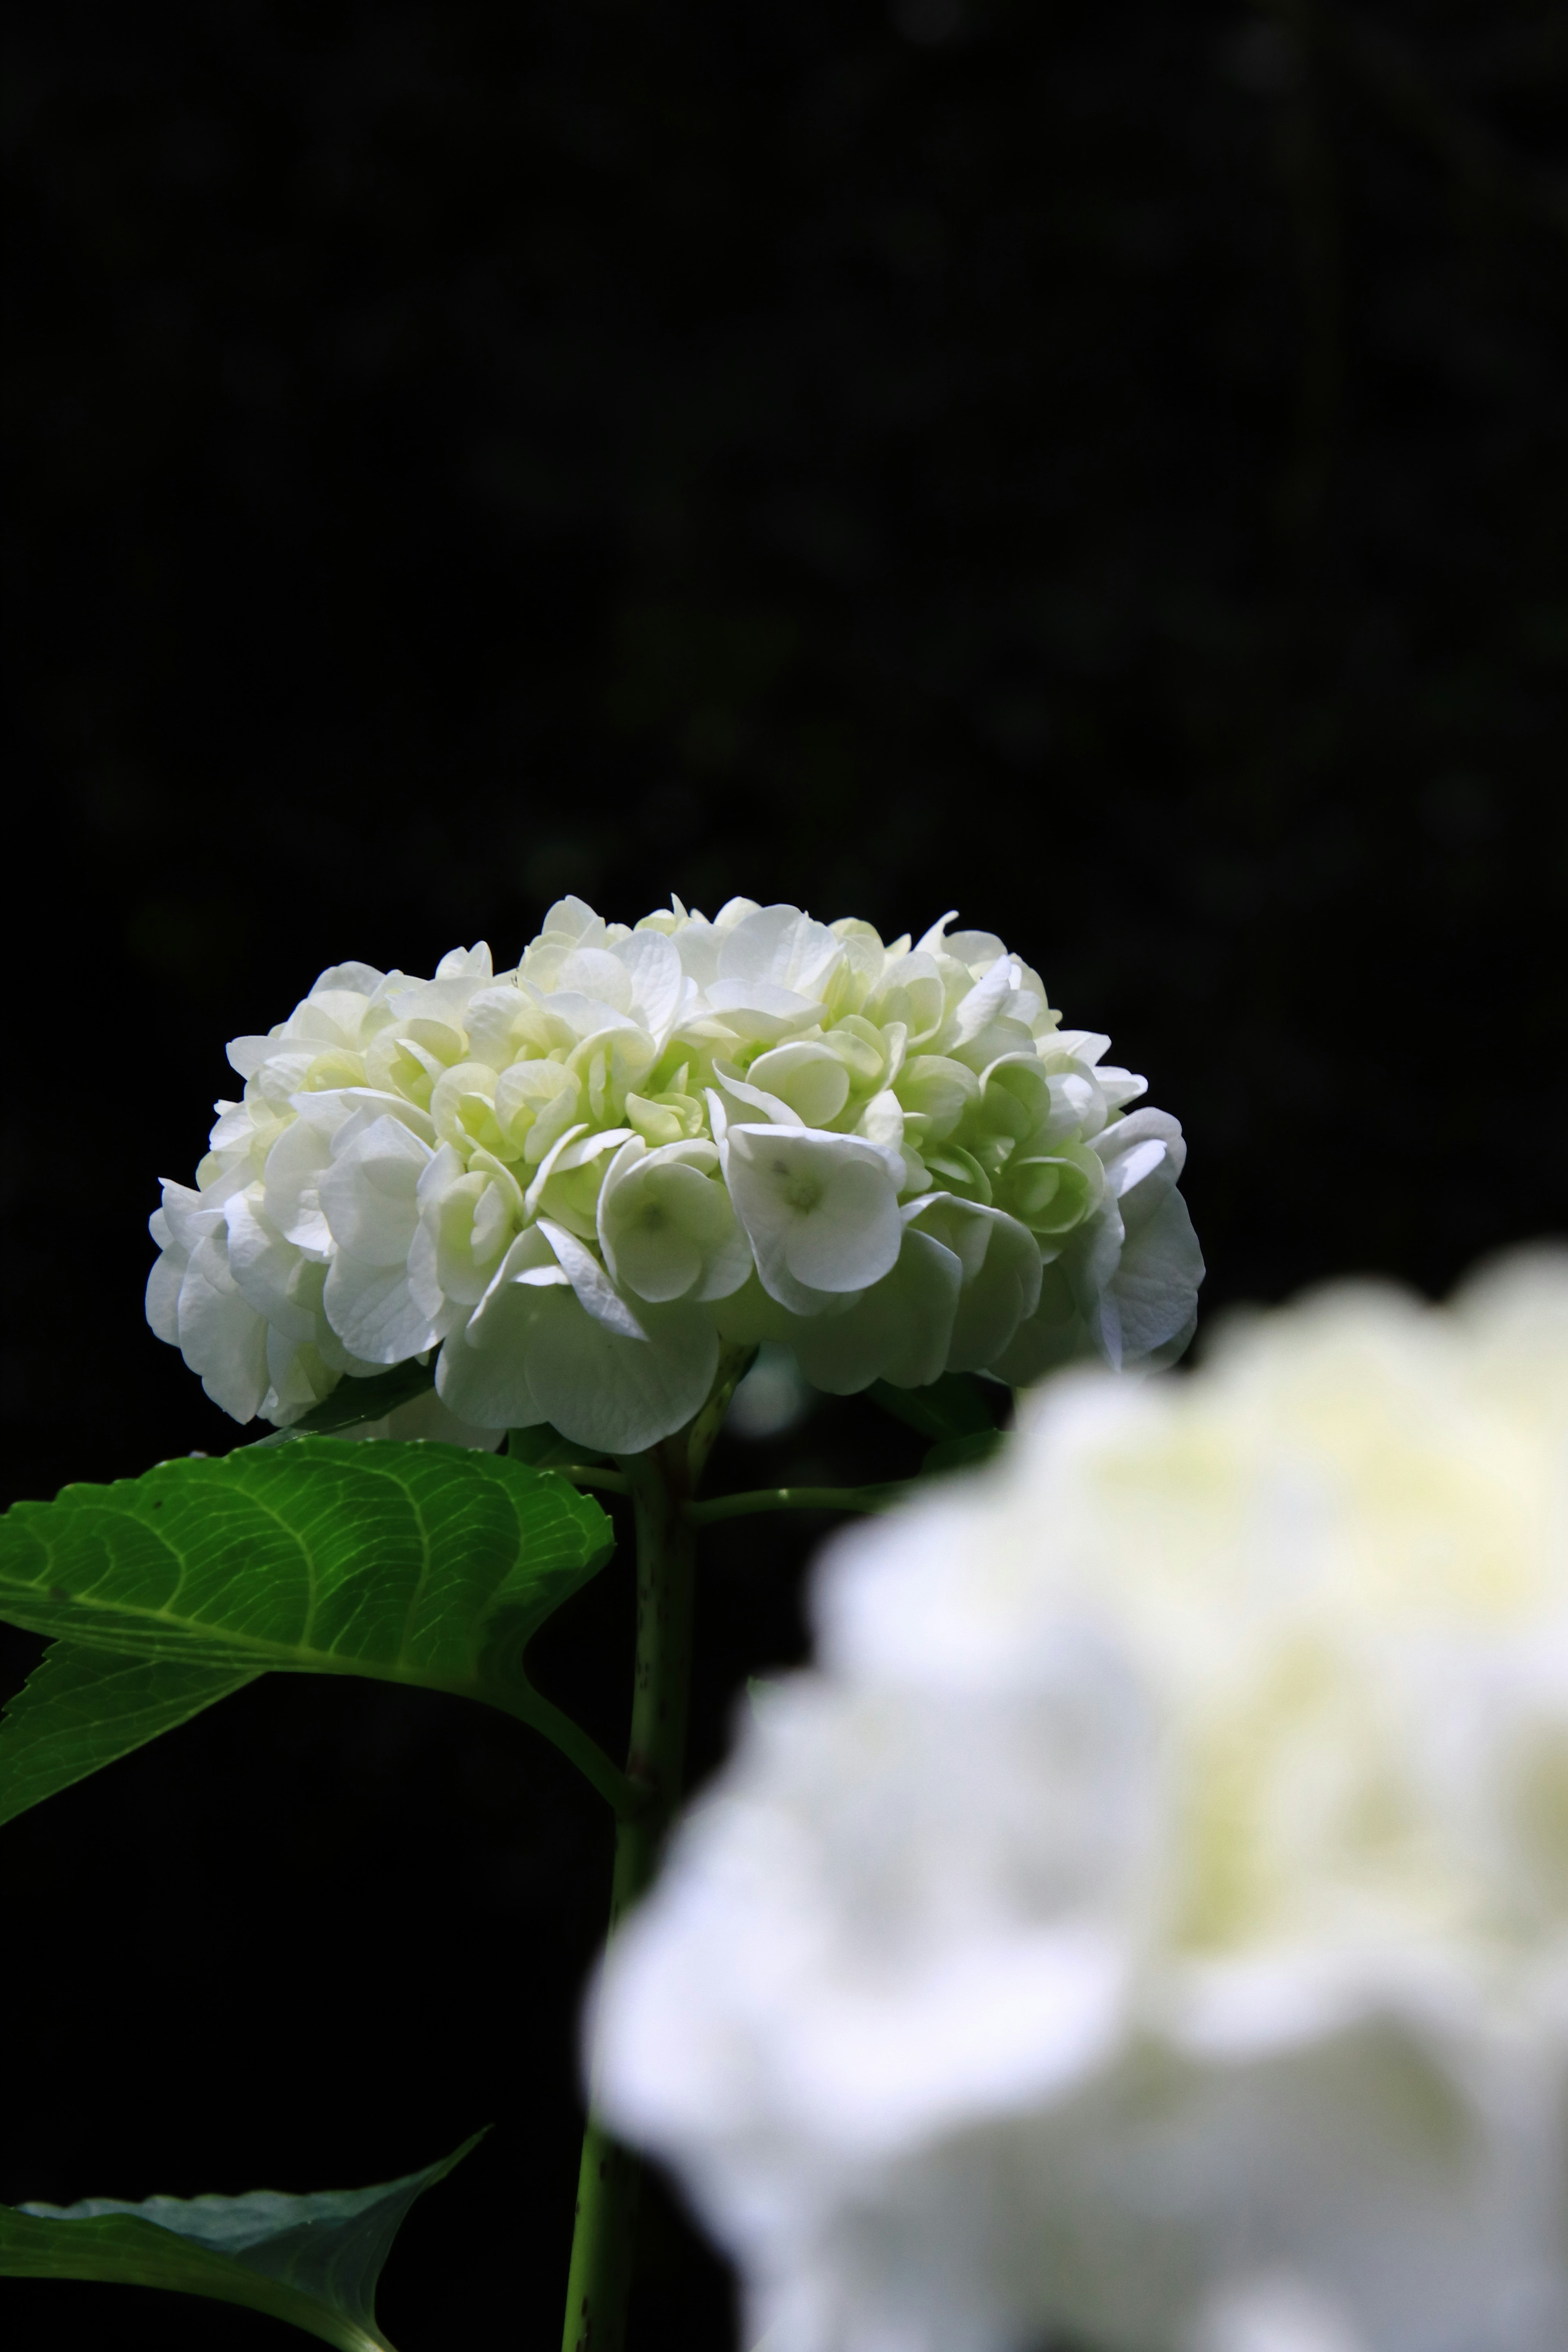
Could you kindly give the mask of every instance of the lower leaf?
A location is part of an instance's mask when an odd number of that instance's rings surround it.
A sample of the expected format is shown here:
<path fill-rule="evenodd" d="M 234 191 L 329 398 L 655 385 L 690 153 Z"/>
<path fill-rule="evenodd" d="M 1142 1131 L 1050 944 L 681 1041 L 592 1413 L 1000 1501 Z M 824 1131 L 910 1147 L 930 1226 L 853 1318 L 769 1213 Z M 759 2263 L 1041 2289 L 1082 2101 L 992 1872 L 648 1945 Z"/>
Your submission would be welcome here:
<path fill-rule="evenodd" d="M 190 1718 L 258 1677 L 258 1668 L 189 1665 L 170 1660 L 138 1658 L 58 1640 L 51 1643 L 20 1691 L 6 1703 L 0 1727 L 0 1824 Z"/>
<path fill-rule="evenodd" d="M 94 2198 L 63 2209 L 37 2203 L 0 2210 L 0 2274 L 83 2279 L 153 2286 L 245 2305 L 286 2321 L 345 2352 L 395 2352 L 375 2317 L 375 2287 L 396 2231 L 417 2196 L 453 2169 L 484 2135 L 476 2133 L 451 2155 L 419 2172 L 372 2188 L 293 2196 L 262 2189 L 237 2197 L 152 2198 L 137 2205 Z"/>

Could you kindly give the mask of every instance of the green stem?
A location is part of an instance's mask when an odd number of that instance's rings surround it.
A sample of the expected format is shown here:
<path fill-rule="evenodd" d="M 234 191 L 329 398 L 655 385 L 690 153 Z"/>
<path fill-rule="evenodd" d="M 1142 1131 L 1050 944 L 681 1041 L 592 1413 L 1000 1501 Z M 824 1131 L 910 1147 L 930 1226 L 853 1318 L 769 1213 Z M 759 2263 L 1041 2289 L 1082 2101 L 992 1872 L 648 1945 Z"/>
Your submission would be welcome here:
<path fill-rule="evenodd" d="M 707 1525 L 731 1518 L 783 1510 L 802 1509 L 828 1512 L 871 1513 L 889 1507 L 911 1491 L 911 1481 L 900 1481 L 847 1488 L 804 1486 L 750 1491 L 687 1504 L 685 1517 L 695 1525 Z"/>
<path fill-rule="evenodd" d="M 722 1352 L 708 1400 L 688 1428 L 642 1454 L 621 1458 L 621 1474 L 595 1474 L 600 1483 L 613 1476 L 633 1500 L 637 1546 L 637 1636 L 630 1734 L 625 1785 L 633 1792 L 633 1809 L 619 1808 L 608 1934 L 649 1885 L 681 1790 L 689 1687 L 694 1543 L 690 1503 L 736 1387 L 755 1354 L 754 1349 L 731 1348 Z M 588 2120 L 583 2145 L 563 2336 L 563 2352 L 621 2352 L 631 2283 L 633 2242 L 640 2174 L 638 2161 L 608 2135 L 598 2111 L 598 2063 L 596 2053 L 591 2069 Z"/>
<path fill-rule="evenodd" d="M 591 1465 L 552 1464 L 545 1465 L 580 1488 L 599 1490 L 617 1495 L 625 1495 L 630 1492 L 626 1477 L 623 1472 Z"/>
<path fill-rule="evenodd" d="M 547 1738 L 580 1770 L 590 1784 L 609 1803 L 618 1820 L 638 1814 L 646 1802 L 644 1791 L 616 1766 L 586 1731 L 530 1685 L 521 1696 L 508 1698 L 507 1710 Z"/>
<path fill-rule="evenodd" d="M 684 1433 L 623 1463 L 636 1516 L 637 1590 L 636 1661 L 626 1780 L 641 1799 L 637 1811 L 618 1822 L 610 1907 L 609 1934 L 652 1879 L 660 1843 L 678 1801 L 684 1754 L 689 1675 L 693 1536 L 684 1515 L 689 1473 L 688 1439 Z M 613 2140 L 598 2115 L 596 2058 L 590 2081 L 589 2117 L 583 2146 L 563 2352 L 621 2352 L 631 2279 L 631 2257 L 639 2178 L 637 2160 Z"/>

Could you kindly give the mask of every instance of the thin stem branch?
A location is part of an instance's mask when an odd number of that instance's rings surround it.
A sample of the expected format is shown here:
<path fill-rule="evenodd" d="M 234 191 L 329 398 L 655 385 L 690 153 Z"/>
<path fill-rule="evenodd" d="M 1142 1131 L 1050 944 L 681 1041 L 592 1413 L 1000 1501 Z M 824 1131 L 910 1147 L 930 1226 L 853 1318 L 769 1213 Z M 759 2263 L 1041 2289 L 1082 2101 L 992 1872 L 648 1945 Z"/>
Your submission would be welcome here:
<path fill-rule="evenodd" d="M 580 1488 L 596 1490 L 624 1496 L 631 1492 L 627 1479 L 623 1472 L 593 1465 L 551 1464 L 546 1465 Z"/>
<path fill-rule="evenodd" d="M 910 1493 L 913 1481 L 899 1481 L 857 1487 L 797 1486 L 750 1491 L 687 1504 L 684 1516 L 694 1525 L 707 1525 L 728 1519 L 770 1512 L 799 1509 L 839 1513 L 872 1513 L 888 1507 Z"/>

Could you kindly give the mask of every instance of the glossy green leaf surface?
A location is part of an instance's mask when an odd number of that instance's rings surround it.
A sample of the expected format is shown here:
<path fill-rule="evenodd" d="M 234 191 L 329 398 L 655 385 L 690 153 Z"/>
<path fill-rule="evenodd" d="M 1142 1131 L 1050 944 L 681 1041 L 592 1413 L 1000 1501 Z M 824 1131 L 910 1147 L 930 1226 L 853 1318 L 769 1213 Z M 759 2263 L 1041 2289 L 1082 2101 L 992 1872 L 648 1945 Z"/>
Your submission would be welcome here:
<path fill-rule="evenodd" d="M 307 1436 L 283 1447 L 246 1447 L 220 1459 L 183 1458 L 110 1486 L 70 1486 L 53 1503 L 19 1502 L 0 1519 L 0 1619 L 69 1641 L 188 1667 L 357 1674 L 473 1696 L 526 1717 L 533 1711 L 521 1658 L 531 1633 L 609 1557 L 614 1535 L 602 1509 L 559 1475 L 509 1458 L 433 1443 L 354 1442 Z"/>
<path fill-rule="evenodd" d="M 21 1691 L 7 1702 L 0 1726 L 0 1824 L 191 1717 L 255 1678 L 258 1668 L 227 1668 L 131 1656 L 58 1640 L 47 1650 Z"/>
<path fill-rule="evenodd" d="M 94 2198 L 64 2209 L 37 2203 L 0 2210 L 0 2274 L 96 2280 L 163 2288 L 245 2305 L 285 2320 L 345 2352 L 394 2352 L 375 2316 L 375 2287 L 397 2229 L 418 2195 L 450 2172 L 483 2135 L 475 2135 L 450 2156 L 416 2174 L 377 2187 L 296 2196 L 260 2190 L 237 2197 L 152 2198 L 138 2205 Z"/>

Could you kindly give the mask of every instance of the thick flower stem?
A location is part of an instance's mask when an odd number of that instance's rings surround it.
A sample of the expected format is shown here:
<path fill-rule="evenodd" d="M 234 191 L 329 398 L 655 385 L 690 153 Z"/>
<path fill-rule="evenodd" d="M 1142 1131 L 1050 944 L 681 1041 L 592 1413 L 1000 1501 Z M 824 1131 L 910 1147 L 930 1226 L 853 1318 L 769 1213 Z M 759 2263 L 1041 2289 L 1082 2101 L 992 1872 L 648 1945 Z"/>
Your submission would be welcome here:
<path fill-rule="evenodd" d="M 686 1433 L 623 1463 L 635 1509 L 637 1543 L 637 1646 L 626 1780 L 645 1797 L 639 1811 L 618 1822 L 609 1919 L 609 1933 L 650 1882 L 663 1836 L 679 1798 L 685 1744 L 689 1676 L 693 1532 L 683 1512 L 689 1491 L 690 1450 Z M 639 2175 L 637 2161 L 610 2137 L 598 2116 L 595 2083 L 591 2080 L 589 2117 L 582 2155 L 563 2352 L 620 2352 L 625 2330 Z"/>

